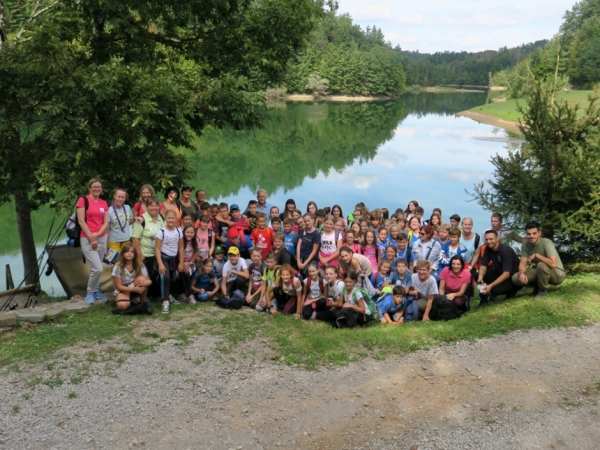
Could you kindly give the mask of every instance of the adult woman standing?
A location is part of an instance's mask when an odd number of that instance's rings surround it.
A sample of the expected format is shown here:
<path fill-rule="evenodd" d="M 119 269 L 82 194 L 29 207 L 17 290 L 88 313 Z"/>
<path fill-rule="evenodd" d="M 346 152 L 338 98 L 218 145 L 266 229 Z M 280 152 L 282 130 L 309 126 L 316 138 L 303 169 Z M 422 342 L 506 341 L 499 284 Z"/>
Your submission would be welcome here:
<path fill-rule="evenodd" d="M 140 197 L 138 202 L 136 202 L 133 208 L 133 214 L 135 218 L 140 222 L 142 221 L 141 217 L 147 210 L 147 203 L 149 198 L 155 197 L 155 191 L 151 185 L 145 183 L 140 189 Z M 161 203 L 159 210 L 159 212 L 162 211 L 163 207 Z M 138 217 L 141 219 L 137 219 Z"/>
<path fill-rule="evenodd" d="M 182 223 L 182 214 L 180 210 L 179 205 L 177 201 L 180 195 L 178 187 L 170 186 L 165 192 L 165 200 L 163 204 L 165 212 L 169 210 L 173 210 L 176 214 L 176 218 L 175 227 L 181 227 Z"/>
<path fill-rule="evenodd" d="M 107 202 L 100 198 L 102 191 L 102 182 L 98 179 L 93 179 L 88 183 L 89 195 L 78 199 L 76 206 L 77 219 L 81 229 L 81 246 L 82 252 L 90 268 L 90 275 L 87 287 L 86 302 L 92 304 L 96 301 L 107 301 L 106 297 L 98 290 L 98 286 L 101 274 L 103 269 L 102 262 L 107 246 L 107 232 L 109 225 L 109 221 L 108 206 Z"/>
<path fill-rule="evenodd" d="M 465 217 L 462 221 L 462 235 L 461 233 L 460 243 L 466 247 L 467 251 L 464 255 L 464 260 L 466 264 L 470 266 L 473 262 L 474 259 L 475 249 L 479 247 L 480 237 L 478 234 L 473 232 L 473 220 L 469 217 Z"/>
<path fill-rule="evenodd" d="M 467 302 L 466 293 L 471 281 L 471 273 L 467 270 L 465 270 L 465 263 L 461 255 L 456 255 L 451 258 L 450 267 L 444 268 L 440 274 L 439 295 L 446 295 L 447 301 L 453 301 L 456 307 L 463 311 L 467 311 Z"/>
<path fill-rule="evenodd" d="M 420 228 L 419 234 L 420 238 L 415 242 L 411 251 L 411 256 L 409 266 L 410 271 L 414 273 L 414 266 L 417 261 L 422 260 L 427 260 L 430 264 L 430 274 L 437 279 L 437 272 L 439 265 L 439 258 L 442 251 L 440 242 L 433 240 L 433 229 L 431 225 L 425 225 Z"/>
<path fill-rule="evenodd" d="M 183 215 L 184 212 L 188 212 L 195 221 L 196 213 L 196 204 L 191 199 L 192 192 L 193 188 L 189 186 L 183 186 L 181 190 L 181 198 L 179 202 L 179 206 L 180 212 Z"/>
<path fill-rule="evenodd" d="M 408 204 L 406 210 L 403 212 L 408 221 L 414 214 L 415 208 L 419 206 L 418 202 L 415 200 L 411 200 Z"/>
<path fill-rule="evenodd" d="M 147 210 L 142 217 L 142 222 L 136 222 L 133 228 L 132 241 L 136 250 L 136 254 L 142 256 L 143 262 L 147 269 L 151 281 L 156 281 L 155 237 L 158 232 L 165 224 L 163 217 L 159 214 L 160 202 L 156 197 L 150 197 L 147 201 Z M 157 283 L 153 283 L 152 288 L 152 297 L 156 297 L 157 287 Z"/>

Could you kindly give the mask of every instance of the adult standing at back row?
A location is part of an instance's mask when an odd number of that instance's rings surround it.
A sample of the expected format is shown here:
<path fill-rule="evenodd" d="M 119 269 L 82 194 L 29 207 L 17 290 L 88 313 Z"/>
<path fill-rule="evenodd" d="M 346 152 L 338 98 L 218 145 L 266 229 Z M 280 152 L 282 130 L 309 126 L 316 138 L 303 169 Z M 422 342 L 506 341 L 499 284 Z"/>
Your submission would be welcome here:
<path fill-rule="evenodd" d="M 76 208 L 77 218 L 81 231 L 80 235 L 82 252 L 90 268 L 90 276 L 88 282 L 85 300 L 88 304 L 93 304 L 96 300 L 101 301 L 107 301 L 106 297 L 99 291 L 98 287 L 103 268 L 102 262 L 107 246 L 107 232 L 109 225 L 109 210 L 107 202 L 100 198 L 102 191 L 102 182 L 98 179 L 93 179 L 88 183 L 89 195 L 81 198 L 77 201 Z"/>
<path fill-rule="evenodd" d="M 269 218 L 270 216 L 270 212 L 272 205 L 267 202 L 267 195 L 268 197 L 267 191 L 263 189 L 260 189 L 256 192 L 258 205 L 257 210 L 257 212 L 261 212 L 265 213 Z"/>
<path fill-rule="evenodd" d="M 512 276 L 512 282 L 518 286 L 529 286 L 534 288 L 534 294 L 536 299 L 541 299 L 547 295 L 547 290 L 549 285 L 559 285 L 564 281 L 566 277 L 561 259 L 552 241 L 546 238 L 542 238 L 539 223 L 531 221 L 526 224 L 526 234 L 527 240 L 523 242 L 521 250 L 521 255 L 519 267 L 519 272 Z M 535 263 L 534 267 L 528 268 L 526 267 Z"/>

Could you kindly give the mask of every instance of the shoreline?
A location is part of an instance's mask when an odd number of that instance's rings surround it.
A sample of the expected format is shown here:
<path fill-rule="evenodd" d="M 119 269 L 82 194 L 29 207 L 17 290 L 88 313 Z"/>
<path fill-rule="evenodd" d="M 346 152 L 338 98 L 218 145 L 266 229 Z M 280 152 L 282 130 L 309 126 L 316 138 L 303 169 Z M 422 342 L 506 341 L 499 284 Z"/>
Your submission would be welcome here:
<path fill-rule="evenodd" d="M 518 126 L 518 122 L 510 121 L 505 120 L 495 116 L 476 112 L 469 110 L 463 111 L 456 114 L 457 116 L 466 117 L 479 123 L 482 123 L 505 129 L 507 131 L 520 135 L 522 134 Z"/>
<path fill-rule="evenodd" d="M 324 96 L 317 96 L 310 94 L 287 94 L 276 99 L 276 100 L 287 101 L 318 101 L 341 102 L 366 102 L 397 99 L 399 97 L 393 97 L 383 96 L 379 97 L 361 96 L 340 95 Z"/>

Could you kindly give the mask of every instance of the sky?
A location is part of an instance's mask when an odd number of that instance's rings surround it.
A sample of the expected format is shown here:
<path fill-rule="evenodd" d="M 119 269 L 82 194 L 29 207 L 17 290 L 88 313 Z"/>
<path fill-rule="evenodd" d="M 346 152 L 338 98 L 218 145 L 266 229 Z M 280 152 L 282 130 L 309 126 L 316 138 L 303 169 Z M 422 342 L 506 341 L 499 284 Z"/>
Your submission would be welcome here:
<path fill-rule="evenodd" d="M 419 0 L 414 2 L 395 0 L 339 0 L 340 13 L 350 13 L 354 21 L 364 29 L 368 25 L 375 25 L 383 30 L 385 37 L 395 45 L 399 44 L 403 50 L 419 51 L 425 53 L 431 53 L 439 51 L 469 51 L 496 50 L 501 47 L 512 47 L 542 39 L 548 39 L 557 33 L 565 11 L 572 9 L 576 0 Z"/>

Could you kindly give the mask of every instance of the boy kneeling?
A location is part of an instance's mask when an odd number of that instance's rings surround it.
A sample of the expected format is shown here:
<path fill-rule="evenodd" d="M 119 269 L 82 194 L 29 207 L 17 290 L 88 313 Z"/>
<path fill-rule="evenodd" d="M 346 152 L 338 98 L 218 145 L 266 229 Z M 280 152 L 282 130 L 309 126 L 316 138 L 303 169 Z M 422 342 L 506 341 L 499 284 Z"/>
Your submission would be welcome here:
<path fill-rule="evenodd" d="M 377 303 L 377 307 L 380 317 L 380 323 L 398 325 L 404 322 L 404 318 L 403 316 L 404 312 L 405 290 L 403 286 L 394 286 L 391 294 L 389 293 Z M 383 288 L 388 290 L 389 288 Z"/>

